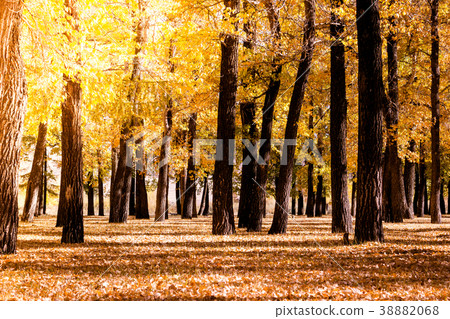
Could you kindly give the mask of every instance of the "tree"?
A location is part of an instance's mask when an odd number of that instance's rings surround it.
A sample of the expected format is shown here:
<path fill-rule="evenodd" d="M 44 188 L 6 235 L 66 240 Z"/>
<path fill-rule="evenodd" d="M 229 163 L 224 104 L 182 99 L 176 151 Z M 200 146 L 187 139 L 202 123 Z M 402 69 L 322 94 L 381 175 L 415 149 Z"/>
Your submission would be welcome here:
<path fill-rule="evenodd" d="M 441 223 L 441 216 L 439 199 L 440 185 L 441 181 L 440 170 L 441 165 L 440 162 L 440 112 L 439 90 L 440 80 L 439 57 L 439 35 L 438 20 L 439 0 L 431 0 L 431 52 L 431 75 L 432 80 L 431 87 L 431 107 L 432 115 L 431 138 L 432 169 L 431 178 L 431 194 L 430 205 L 431 223 Z"/>
<path fill-rule="evenodd" d="M 186 192 L 184 197 L 184 201 L 182 214 L 182 218 L 187 219 L 192 219 L 193 215 L 197 215 L 196 209 L 194 206 L 194 197 L 196 196 L 195 177 L 195 170 L 193 148 L 194 142 L 196 135 L 197 113 L 192 113 L 189 117 L 189 130 L 188 143 L 189 155 L 187 171 L 186 182 Z"/>
<path fill-rule="evenodd" d="M 139 169 L 136 170 L 136 215 L 136 219 L 150 219 L 149 213 L 148 198 L 145 178 L 146 176 L 146 170 L 144 150 L 144 136 L 138 138 L 136 142 L 136 155 L 137 161 L 136 165 Z"/>
<path fill-rule="evenodd" d="M 227 235 L 235 232 L 235 228 L 233 206 L 233 195 L 232 184 L 233 166 L 230 162 L 230 148 L 235 136 L 235 117 L 236 97 L 238 81 L 238 51 L 239 39 L 236 34 L 224 33 L 221 37 L 221 54 L 220 87 L 217 122 L 217 139 L 222 145 L 222 159 L 216 157 L 213 178 L 213 218 L 212 233 L 218 235 Z M 231 18 L 236 17 L 240 9 L 240 0 L 224 0 L 224 5 L 231 13 Z M 236 32 L 238 28 L 238 22 L 233 23 Z"/>
<path fill-rule="evenodd" d="M 93 173 L 91 170 L 88 174 L 87 182 L 88 194 L 88 216 L 93 216 L 95 215 L 94 204 L 94 178 Z"/>
<path fill-rule="evenodd" d="M 315 165 L 311 162 L 308 163 L 307 188 L 307 198 L 306 213 L 305 213 L 307 217 L 314 217 L 315 213 L 315 197 L 313 181 L 314 166 Z M 313 120 L 313 116 L 311 113 L 309 116 L 309 123 L 308 127 L 312 132 L 314 125 Z"/>
<path fill-rule="evenodd" d="M 396 27 L 396 23 L 392 15 L 389 19 L 391 29 L 388 35 L 387 40 L 388 70 L 388 87 L 389 103 L 385 103 L 384 115 L 386 123 L 387 136 L 386 149 L 384 158 L 383 181 L 383 213 L 385 222 L 403 222 L 403 217 L 412 218 L 409 214 L 405 193 L 403 176 L 401 173 L 401 162 L 398 153 L 398 131 L 399 105 L 398 78 L 398 66 L 397 41 L 398 35 L 393 31 Z M 392 0 L 389 5 L 392 6 L 393 2 Z"/>
<path fill-rule="evenodd" d="M 41 122 L 39 126 L 38 136 L 34 155 L 32 167 L 27 187 L 25 200 L 22 218 L 23 221 L 31 222 L 35 216 L 39 215 L 40 201 L 41 198 L 39 196 L 42 191 L 42 183 L 43 171 L 45 152 L 46 143 L 47 127 L 46 123 Z"/>
<path fill-rule="evenodd" d="M 98 200 L 99 204 L 98 213 L 99 216 L 104 216 L 104 194 L 103 175 L 103 171 L 100 153 L 100 151 L 98 151 Z"/>
<path fill-rule="evenodd" d="M 385 99 L 382 78 L 382 63 L 381 56 L 382 44 L 380 32 L 379 0 L 357 0 L 357 32 L 359 61 L 358 66 L 358 82 L 359 96 L 358 111 L 359 115 L 358 132 L 358 149 L 357 198 L 355 240 L 360 243 L 368 241 L 383 241 L 382 214 L 382 143 L 383 105 Z"/>
<path fill-rule="evenodd" d="M 350 233 L 352 227 L 348 195 L 347 153 L 346 141 L 347 135 L 347 108 L 345 70 L 345 49 L 344 45 L 340 39 L 344 31 L 344 24 L 332 11 L 331 16 L 330 33 L 332 37 L 330 71 L 331 78 L 330 99 L 330 137 L 331 159 L 331 186 L 332 208 L 332 233 Z M 343 0 L 332 0 L 333 9 L 337 9 L 343 4 Z"/>
<path fill-rule="evenodd" d="M 409 158 L 405 158 L 404 172 L 403 176 L 404 182 L 405 193 L 408 209 L 408 214 L 409 218 L 414 218 L 414 199 L 415 189 L 419 186 L 415 184 L 415 163 L 410 160 Z M 414 140 L 410 140 L 408 148 L 409 152 L 414 153 L 416 148 L 416 144 Z"/>
<path fill-rule="evenodd" d="M 275 104 L 279 91 L 281 82 L 280 77 L 282 70 L 282 64 L 280 64 L 280 52 L 278 52 L 278 48 L 281 37 L 281 28 L 279 20 L 279 14 L 277 5 L 277 1 L 263 1 L 268 11 L 268 16 L 273 43 L 275 50 L 275 56 L 272 62 L 272 71 L 271 76 L 265 96 L 262 112 L 262 120 L 260 136 L 260 143 L 258 151 L 258 158 L 264 162 L 263 164 L 257 163 L 256 172 L 256 182 L 252 184 L 253 188 L 252 194 L 253 200 L 249 215 L 248 232 L 254 232 L 261 231 L 263 218 L 266 214 L 266 186 L 268 178 L 268 165 L 270 158 L 272 131 L 273 119 Z"/>
<path fill-rule="evenodd" d="M 289 111 L 286 125 L 285 136 L 285 141 L 291 141 L 297 139 L 298 122 L 304 98 L 309 73 L 311 66 L 315 40 L 315 0 L 304 0 L 305 14 L 305 21 L 302 54 L 301 52 L 300 62 L 289 107 Z M 276 188 L 276 205 L 273 219 L 269 234 L 276 234 L 285 233 L 287 229 L 288 215 L 288 201 L 291 188 L 295 153 L 295 145 L 285 145 L 283 149 L 278 181 Z"/>
<path fill-rule="evenodd" d="M 16 246 L 18 223 L 18 179 L 19 159 L 21 144 L 23 121 L 27 100 L 27 89 L 23 61 L 21 56 L 19 39 L 23 5 L 22 0 L 2 1 L 0 5 L 0 124 L 0 152 L 1 156 L 0 167 L 1 176 L 0 183 L 0 254 L 11 254 L 16 252 Z"/>
<path fill-rule="evenodd" d="M 65 96 L 62 105 L 62 129 L 61 138 L 62 158 L 60 191 L 58 213 L 61 217 L 62 225 L 63 226 L 61 243 L 80 243 L 84 242 L 83 212 L 83 188 L 82 149 L 81 114 L 82 92 L 80 80 L 77 75 L 71 76 L 64 74 L 65 88 Z M 78 4 L 76 0 L 65 0 L 66 15 L 66 19 L 72 30 L 75 34 L 79 32 L 79 25 Z M 76 41 L 68 32 L 68 43 Z M 77 62 L 79 62 L 79 54 L 77 54 Z"/>

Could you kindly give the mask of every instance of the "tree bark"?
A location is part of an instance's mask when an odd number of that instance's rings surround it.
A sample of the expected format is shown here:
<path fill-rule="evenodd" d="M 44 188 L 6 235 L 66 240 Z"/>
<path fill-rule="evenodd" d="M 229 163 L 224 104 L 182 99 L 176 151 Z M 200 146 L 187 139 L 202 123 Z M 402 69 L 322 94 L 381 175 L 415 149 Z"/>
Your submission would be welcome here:
<path fill-rule="evenodd" d="M 410 219 L 414 218 L 414 197 L 415 189 L 418 185 L 415 185 L 415 163 L 406 158 L 404 168 L 404 184 L 406 200 L 407 201 L 408 213 L 405 217 Z M 410 152 L 415 152 L 415 141 L 411 140 L 408 148 Z"/>
<path fill-rule="evenodd" d="M 384 114 L 386 123 L 387 137 L 383 176 L 383 211 L 385 222 L 403 222 L 403 217 L 409 217 L 409 213 L 405 193 L 403 176 L 401 173 L 401 162 L 398 153 L 398 133 L 399 103 L 398 80 L 398 75 L 397 34 L 391 30 L 387 38 L 388 72 L 388 80 L 389 102 L 385 105 Z M 394 18 L 390 16 L 389 21 L 392 29 L 395 29 L 396 25 Z M 392 4 L 394 0 L 389 3 Z"/>
<path fill-rule="evenodd" d="M 240 195 L 238 211 L 238 216 L 239 220 L 238 225 L 239 228 L 248 228 L 249 225 L 250 213 L 254 198 L 253 198 L 252 193 L 255 188 L 255 184 L 256 172 L 256 160 L 248 148 L 244 145 L 243 147 L 242 158 L 243 159 L 242 166 L 241 182 Z M 253 146 L 257 141 L 257 129 L 255 120 L 256 112 L 256 103 L 252 101 L 250 102 L 244 102 L 240 104 L 240 106 L 243 135 L 243 139 L 248 140 Z"/>
<path fill-rule="evenodd" d="M 272 73 L 266 93 L 262 111 L 262 122 L 261 126 L 259 150 L 258 151 L 259 157 L 265 164 L 257 164 L 256 173 L 256 183 L 253 184 L 253 189 L 252 193 L 254 198 L 249 215 L 249 222 L 247 230 L 250 232 L 256 232 L 261 231 L 263 219 L 266 215 L 266 187 L 268 176 L 268 167 L 270 160 L 272 129 L 274 110 L 275 103 L 280 89 L 280 75 L 283 67 L 279 63 L 280 57 L 277 51 L 272 62 Z M 281 28 L 279 20 L 279 14 L 277 6 L 273 3 L 277 1 L 265 1 L 264 4 L 267 9 L 273 42 L 276 52 L 281 38 Z"/>
<path fill-rule="evenodd" d="M 345 69 L 345 46 L 340 40 L 345 28 L 344 23 L 332 12 L 331 16 L 330 33 L 333 38 L 333 42 L 331 46 L 331 67 L 330 72 L 331 76 L 330 99 L 330 141 L 331 163 L 331 186 L 332 208 L 332 233 L 350 233 L 352 229 L 351 216 L 348 197 L 347 152 L 346 142 L 347 134 L 347 109 Z M 342 6 L 344 0 L 332 0 L 332 6 L 336 9 Z"/>
<path fill-rule="evenodd" d="M 100 160 L 99 159 L 98 166 L 98 200 L 99 204 L 98 213 L 99 216 L 104 216 L 104 192 L 103 177 L 102 168 Z"/>
<path fill-rule="evenodd" d="M 93 185 L 94 181 L 93 173 L 91 170 L 88 174 L 88 179 L 87 183 L 88 191 L 88 210 L 87 215 L 89 216 L 93 216 L 95 215 L 94 200 L 94 189 Z"/>
<path fill-rule="evenodd" d="M 417 216 L 418 216 L 418 210 L 419 204 L 418 206 L 419 198 L 420 183 L 419 174 L 419 166 L 416 162 L 415 167 L 415 180 L 414 197 L 413 201 L 414 215 Z"/>
<path fill-rule="evenodd" d="M 425 172 L 426 174 L 425 155 L 425 150 L 422 140 L 419 145 L 419 181 L 418 185 L 419 189 L 418 191 L 417 210 L 417 216 L 422 218 L 425 214 L 426 209 L 427 205 L 426 192 L 426 177 Z"/>
<path fill-rule="evenodd" d="M 446 209 L 445 208 L 444 190 L 444 183 L 441 183 L 440 188 L 440 208 L 441 214 L 445 214 Z"/>
<path fill-rule="evenodd" d="M 41 210 L 43 215 L 47 214 L 46 213 L 47 203 L 47 164 L 48 160 L 47 155 L 47 151 L 45 147 L 44 150 L 44 162 L 43 175 L 42 180 L 43 178 L 42 193 L 42 206 Z"/>
<path fill-rule="evenodd" d="M 177 181 L 176 182 L 176 194 L 175 192 L 176 198 L 176 203 L 177 215 L 181 215 L 182 213 L 182 211 L 181 206 L 182 208 L 181 202 L 180 183 L 180 179 L 181 177 L 179 176 Z"/>
<path fill-rule="evenodd" d="M 314 165 L 311 163 L 308 164 L 308 168 L 307 187 L 308 187 L 307 194 L 306 217 L 314 217 L 315 209 L 314 204 L 315 206 L 315 196 L 313 182 L 313 175 Z"/>
<path fill-rule="evenodd" d="M 432 115 L 431 138 L 432 167 L 431 180 L 431 191 L 430 208 L 431 222 L 437 224 L 441 224 L 441 214 L 439 201 L 440 195 L 440 186 L 441 182 L 440 171 L 440 111 L 439 88 L 440 82 L 439 55 L 439 27 L 438 22 L 439 0 L 431 0 L 431 71 L 432 75 L 431 92 L 431 107 Z"/>
<path fill-rule="evenodd" d="M 169 102 L 167 107 L 165 111 L 164 120 L 164 136 L 162 140 L 161 150 L 160 154 L 159 171 L 156 200 L 155 218 L 155 222 L 163 222 L 166 217 L 166 211 L 169 209 L 166 206 L 167 189 L 168 181 L 168 172 L 169 168 L 168 163 L 168 159 L 170 151 L 170 140 L 172 132 L 172 105 L 173 101 L 169 97 Z"/>
<path fill-rule="evenodd" d="M 213 216 L 212 233 L 218 235 L 227 235 L 235 232 L 235 227 L 233 207 L 233 201 L 232 178 L 233 170 L 232 159 L 230 156 L 230 147 L 234 147 L 232 144 L 235 137 L 235 115 L 236 99 L 238 80 L 238 53 L 239 39 L 236 35 L 230 34 L 223 34 L 221 44 L 221 53 L 220 88 L 218 108 L 217 131 L 217 138 L 222 144 L 222 158 L 218 159 L 216 156 L 213 179 Z M 231 16 L 234 17 L 239 13 L 240 5 L 240 0 L 224 0 L 225 7 L 231 11 Z M 234 22 L 236 32 L 238 28 L 238 23 Z"/>
<path fill-rule="evenodd" d="M 149 219 L 150 217 L 149 215 L 148 198 L 145 179 L 146 175 L 146 164 L 144 146 L 144 137 L 140 137 L 136 142 L 137 162 L 136 164 L 139 169 L 136 170 L 136 219 Z"/>
<path fill-rule="evenodd" d="M 300 190 L 298 195 L 297 212 L 298 215 L 304 215 L 304 209 L 303 211 L 304 205 L 304 199 L 302 190 Z"/>
<path fill-rule="evenodd" d="M 184 202 L 182 214 L 182 219 L 192 219 L 193 215 L 196 214 L 194 203 L 194 197 L 196 196 L 195 177 L 195 170 L 193 149 L 194 141 L 196 138 L 196 129 L 197 113 L 192 113 L 189 118 L 189 124 L 188 143 L 189 155 L 187 171 L 186 180 L 186 192 L 184 198 Z"/>
<path fill-rule="evenodd" d="M 298 71 L 290 103 L 285 133 L 285 140 L 297 140 L 298 122 L 303 102 L 314 49 L 315 37 L 315 2 L 310 0 L 304 0 L 305 10 L 305 21 L 303 45 Z M 287 145 L 282 152 L 282 163 L 280 166 L 279 178 L 276 187 L 276 202 L 279 204 L 275 206 L 275 210 L 272 225 L 268 234 L 277 234 L 286 233 L 288 218 L 288 202 L 292 180 L 292 175 L 294 163 L 295 149 L 295 145 Z"/>
<path fill-rule="evenodd" d="M 38 134 L 34 156 L 31 170 L 26 192 L 26 196 L 23 210 L 22 221 L 26 221 L 31 222 L 35 218 L 33 217 L 39 215 L 40 199 L 39 195 L 42 194 L 42 181 L 46 142 L 47 128 L 47 124 L 42 122 L 41 122 L 39 126 Z"/>
<path fill-rule="evenodd" d="M 357 185 L 356 181 L 353 180 L 352 185 L 352 193 L 351 202 L 352 200 L 351 207 L 351 216 L 354 217 L 356 216 L 356 207 L 357 201 L 356 197 L 357 193 Z"/>
<path fill-rule="evenodd" d="M 0 124 L 0 200 L 0 254 L 12 254 L 16 252 L 16 245 L 19 214 L 18 209 L 18 175 L 23 122 L 27 99 L 27 87 L 23 61 L 20 51 L 20 29 L 22 18 L 23 1 L 19 0 L 1 1 L 0 6 Z"/>
<path fill-rule="evenodd" d="M 447 188 L 447 193 L 448 195 L 447 200 L 447 214 L 449 214 L 450 216 L 450 180 L 449 180 Z"/>
<path fill-rule="evenodd" d="M 382 146 L 383 106 L 385 98 L 382 77 L 382 45 L 380 27 L 379 5 L 378 0 L 357 0 L 357 30 L 359 61 L 358 83 L 359 95 L 358 151 L 357 198 L 355 237 L 356 242 L 360 243 L 368 241 L 383 241 L 382 214 Z"/>
<path fill-rule="evenodd" d="M 132 175 L 131 180 L 130 192 L 129 209 L 129 215 L 131 216 L 135 216 L 136 214 L 136 171 L 133 167 L 131 174 Z"/>
<path fill-rule="evenodd" d="M 325 215 L 325 205 L 323 205 L 323 198 L 324 198 L 323 194 L 324 192 L 323 177 L 320 171 L 319 171 L 317 187 L 316 193 L 316 197 L 315 216 L 317 217 L 321 217 L 324 213 Z M 318 131 L 317 137 L 318 135 L 318 140 L 317 145 L 320 156 L 323 156 L 324 151 L 323 140 L 323 133 L 320 128 Z M 322 106 L 319 106 L 318 111 L 320 120 L 323 116 L 323 111 L 321 107 Z"/>

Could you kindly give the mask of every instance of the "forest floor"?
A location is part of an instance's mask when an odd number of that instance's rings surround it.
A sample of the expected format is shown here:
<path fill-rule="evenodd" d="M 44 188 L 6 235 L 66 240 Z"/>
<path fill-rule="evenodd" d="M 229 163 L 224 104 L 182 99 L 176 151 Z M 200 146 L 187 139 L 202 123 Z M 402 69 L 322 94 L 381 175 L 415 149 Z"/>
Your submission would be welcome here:
<path fill-rule="evenodd" d="M 419 218 L 400 224 L 384 224 L 386 242 L 343 246 L 342 235 L 330 234 L 330 216 L 319 218 L 294 217 L 289 223 L 287 235 L 250 234 L 241 229 L 233 236 L 211 236 L 211 217 L 202 217 L 188 221 L 172 215 L 168 221 L 156 224 L 150 221 L 129 220 L 128 224 L 108 224 L 107 217 L 85 217 L 85 244 L 67 245 L 60 244 L 61 229 L 55 227 L 55 216 L 41 216 L 32 223 L 20 223 L 17 255 L 0 256 L 0 300 L 450 300 L 450 216 L 445 215 L 441 225 L 429 224 L 429 218 Z M 264 228 L 268 229 L 271 218 L 266 218 Z"/>

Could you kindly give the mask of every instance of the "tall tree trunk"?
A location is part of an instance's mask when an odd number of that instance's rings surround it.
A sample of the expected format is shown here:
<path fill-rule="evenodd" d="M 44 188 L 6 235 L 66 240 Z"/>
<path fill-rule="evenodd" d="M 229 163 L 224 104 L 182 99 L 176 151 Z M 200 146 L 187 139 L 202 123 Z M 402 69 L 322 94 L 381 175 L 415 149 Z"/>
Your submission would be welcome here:
<path fill-rule="evenodd" d="M 149 219 L 150 217 L 149 215 L 148 198 L 145 179 L 146 175 L 146 163 L 144 147 L 144 137 L 140 137 L 136 142 L 136 157 L 137 159 L 136 166 L 138 169 L 136 171 L 136 219 Z"/>
<path fill-rule="evenodd" d="M 397 34 L 393 30 L 397 27 L 393 17 L 389 17 L 389 21 L 392 29 L 387 38 L 388 72 L 388 80 L 389 102 L 385 105 L 384 114 L 386 123 L 387 137 L 385 158 L 383 176 L 383 212 L 385 221 L 390 222 L 403 222 L 403 217 L 409 217 L 408 208 L 405 193 L 403 176 L 401 173 L 401 162 L 398 155 L 398 132 L 399 104 L 398 81 L 398 75 Z M 390 5 L 395 1 L 391 0 Z"/>
<path fill-rule="evenodd" d="M 445 214 L 445 207 L 444 190 L 444 183 L 441 183 L 440 188 L 440 208 L 441 214 Z"/>
<path fill-rule="evenodd" d="M 421 141 L 419 145 L 419 181 L 418 185 L 419 189 L 418 191 L 417 212 L 417 216 L 419 217 L 423 217 L 425 213 L 425 207 L 427 206 L 426 193 L 426 177 L 425 152 L 425 148 L 423 142 Z"/>
<path fill-rule="evenodd" d="M 380 28 L 379 5 L 378 0 L 357 0 L 357 30 L 359 61 L 358 83 L 359 93 L 358 153 L 357 194 L 355 237 L 356 242 L 377 241 L 383 241 L 382 214 L 382 146 L 383 106 L 385 98 L 382 76 L 382 45 Z"/>
<path fill-rule="evenodd" d="M 93 173 L 91 170 L 88 174 L 88 185 L 87 183 L 88 191 L 88 213 L 87 211 L 88 216 L 93 216 L 95 215 L 94 200 L 94 189 L 93 185 L 94 181 Z"/>
<path fill-rule="evenodd" d="M 182 207 L 181 203 L 181 199 L 180 186 L 181 188 L 180 179 L 181 177 L 179 176 L 177 181 L 176 182 L 176 191 L 175 196 L 176 194 L 176 203 L 177 215 L 181 215 L 182 214 L 182 210 L 181 207 Z"/>
<path fill-rule="evenodd" d="M 206 190 L 207 178 L 206 176 L 203 180 L 203 187 L 202 196 L 201 198 L 200 207 L 198 211 L 198 215 L 202 215 L 203 213 L 205 202 Z"/>
<path fill-rule="evenodd" d="M 44 166 L 43 164 L 43 169 L 40 175 L 39 187 L 38 198 L 38 206 L 36 212 L 36 216 L 38 216 L 43 215 L 44 189 Z M 44 150 L 44 155 L 45 153 L 45 148 Z"/>
<path fill-rule="evenodd" d="M 426 215 L 430 215 L 429 205 L 428 196 L 428 192 L 427 179 L 425 176 L 424 185 L 425 183 L 424 192 L 424 214 Z"/>
<path fill-rule="evenodd" d="M 191 113 L 189 119 L 189 124 L 188 143 L 189 155 L 187 171 L 186 180 L 186 192 L 184 196 L 184 202 L 182 214 L 182 219 L 192 219 L 195 210 L 194 205 L 194 197 L 196 196 L 195 177 L 195 170 L 193 149 L 194 141 L 196 138 L 196 129 L 197 113 Z"/>
<path fill-rule="evenodd" d="M 314 49 L 315 37 L 315 1 L 311 0 L 304 0 L 305 10 L 305 20 L 303 46 L 297 75 L 290 103 L 285 133 L 285 141 L 292 141 L 297 139 L 298 122 L 303 102 Z M 275 206 L 275 210 L 272 225 L 268 234 L 275 234 L 286 233 L 288 218 L 288 201 L 290 192 L 296 145 L 288 145 L 283 148 L 278 182 L 276 186 L 276 202 L 279 204 Z"/>
<path fill-rule="evenodd" d="M 314 167 L 313 163 L 308 163 L 307 187 L 307 197 L 306 216 L 309 217 L 314 217 L 315 211 L 315 206 L 314 208 L 315 201 L 315 197 L 313 181 L 313 177 Z M 312 132 L 314 125 L 313 114 L 309 114 L 309 123 L 308 127 L 311 132 Z"/>
<path fill-rule="evenodd" d="M 165 198 L 165 219 L 168 220 L 169 218 L 169 195 L 168 197 L 169 192 L 170 180 L 169 170 L 170 170 L 168 165 L 167 172 L 168 170 L 167 177 L 166 191 Z"/>
<path fill-rule="evenodd" d="M 129 215 L 131 216 L 135 216 L 136 214 L 136 171 L 133 167 L 132 171 L 131 176 L 132 174 L 131 181 L 130 192 L 129 211 Z"/>
<path fill-rule="evenodd" d="M 22 221 L 26 221 L 30 222 L 33 220 L 34 216 L 39 214 L 40 203 L 39 199 L 39 195 L 42 194 L 42 185 L 43 169 L 46 143 L 47 125 L 46 123 L 41 122 L 39 126 L 38 134 L 34 156 L 26 192 L 26 196 L 23 210 Z"/>
<path fill-rule="evenodd" d="M 354 217 L 356 216 L 356 207 L 357 201 L 356 197 L 357 193 L 357 184 L 355 180 L 353 180 L 352 185 L 352 189 L 351 206 L 351 216 Z"/>
<path fill-rule="evenodd" d="M 447 214 L 449 214 L 450 216 L 450 180 L 449 180 L 447 188 Z"/>
<path fill-rule="evenodd" d="M 98 213 L 99 216 L 104 216 L 104 193 L 103 176 L 101 163 L 99 158 L 98 167 L 98 200 L 99 204 Z"/>
<path fill-rule="evenodd" d="M 239 220 L 238 225 L 239 228 L 247 228 L 249 224 L 250 212 L 254 199 L 251 194 L 255 188 L 255 184 L 256 172 L 256 160 L 246 145 L 244 145 L 242 156 L 243 156 L 240 195 L 238 213 Z M 257 141 L 257 129 L 255 120 L 256 112 L 256 103 L 252 101 L 250 102 L 244 102 L 240 104 L 241 117 L 243 134 L 243 139 L 252 144 L 254 146 Z"/>
<path fill-rule="evenodd" d="M 165 111 L 164 120 L 164 136 L 162 140 L 159 165 L 159 174 L 158 179 L 156 201 L 155 218 L 155 222 L 163 222 L 166 217 L 166 211 L 169 209 L 166 206 L 167 189 L 168 179 L 168 172 L 169 170 L 168 159 L 170 152 L 170 142 L 172 131 L 172 105 L 173 101 L 169 98 L 169 102 L 167 107 Z"/>
<path fill-rule="evenodd" d="M 291 194 L 291 214 L 295 216 L 296 214 L 296 198 L 295 194 L 296 188 L 296 176 L 294 172 L 293 175 L 292 187 Z"/>
<path fill-rule="evenodd" d="M 405 193 L 408 209 L 408 215 L 403 217 L 411 219 L 414 217 L 414 198 L 415 188 L 419 185 L 415 185 L 415 163 L 406 158 L 404 168 L 404 183 Z M 411 140 L 408 148 L 410 152 L 415 152 L 415 141 Z"/>
<path fill-rule="evenodd" d="M 303 211 L 304 205 L 304 199 L 302 190 L 300 190 L 298 194 L 298 199 L 297 210 L 297 214 L 300 215 L 304 215 L 304 209 Z"/>
<path fill-rule="evenodd" d="M 132 171 L 131 167 L 127 164 L 127 155 L 132 153 L 131 147 L 127 141 L 130 137 L 132 126 L 131 121 L 129 121 L 124 123 L 122 127 L 118 157 L 118 161 L 113 186 L 111 190 L 111 201 L 109 221 L 111 223 L 126 223 L 128 218 Z"/>
<path fill-rule="evenodd" d="M 42 202 L 42 208 L 41 210 L 44 215 L 46 214 L 47 204 L 47 164 L 48 160 L 47 155 L 47 151 L 45 147 L 44 152 L 44 162 L 43 175 L 43 179 Z"/>
<path fill-rule="evenodd" d="M 20 51 L 20 27 L 22 19 L 23 2 L 18 0 L 2 1 L 0 5 L 0 124 L 0 210 L 0 254 L 11 254 L 16 252 L 16 245 L 19 214 L 18 209 L 18 176 L 20 152 L 22 135 L 23 121 L 27 100 L 27 92 L 23 61 Z"/>
<path fill-rule="evenodd" d="M 272 74 L 265 96 L 262 112 L 262 119 L 259 149 L 259 158 L 265 164 L 257 164 L 256 175 L 256 183 L 253 184 L 253 198 L 251 210 L 249 213 L 249 222 L 247 230 L 251 232 L 256 232 L 261 231 L 263 219 L 266 215 L 266 186 L 268 178 L 268 167 L 270 159 L 272 128 L 275 103 L 280 89 L 280 76 L 282 69 L 282 65 L 278 63 L 280 60 L 279 53 L 277 52 L 280 39 L 281 39 L 281 28 L 279 20 L 279 15 L 278 6 L 276 5 L 277 1 L 265 1 L 264 4 L 267 9 L 273 43 L 276 54 L 272 62 Z"/>
<path fill-rule="evenodd" d="M 415 183 L 413 204 L 414 210 L 414 215 L 417 216 L 418 216 L 419 198 L 420 190 L 419 168 L 419 166 L 416 162 L 415 164 Z"/>
<path fill-rule="evenodd" d="M 438 22 L 439 0 L 431 0 L 431 49 L 431 70 L 432 74 L 431 93 L 431 105 L 432 115 L 431 138 L 432 158 L 431 189 L 430 212 L 432 223 L 441 224 L 441 214 L 439 201 L 440 185 L 441 182 L 440 171 L 440 108 L 439 91 L 440 79 L 439 56 L 439 27 Z"/>
<path fill-rule="evenodd" d="M 236 99 L 238 80 L 238 53 L 239 39 L 236 35 L 230 34 L 223 34 L 221 44 L 221 53 L 220 88 L 218 108 L 217 131 L 217 139 L 223 143 L 222 150 L 223 155 L 221 159 L 216 158 L 213 179 L 213 214 L 212 233 L 218 235 L 227 235 L 235 232 L 235 227 L 233 207 L 233 198 L 232 181 L 233 167 L 230 156 L 230 147 L 234 147 L 232 143 L 235 137 L 235 115 Z M 240 0 L 224 0 L 225 7 L 231 11 L 231 16 L 234 17 L 239 13 L 240 7 Z M 237 32 L 238 27 L 238 22 L 233 23 Z"/>
<path fill-rule="evenodd" d="M 344 31 L 344 24 L 333 11 L 331 15 L 330 33 L 333 38 L 333 42 L 331 46 L 331 67 L 330 72 L 331 76 L 330 99 L 330 141 L 331 163 L 331 186 L 332 208 L 332 233 L 350 233 L 352 229 L 351 215 L 348 198 L 347 151 L 346 143 L 347 133 L 347 108 L 345 70 L 345 47 L 340 39 Z M 334 9 L 340 8 L 343 4 L 343 0 L 333 0 L 332 5 Z"/>
<path fill-rule="evenodd" d="M 183 167 L 180 173 L 180 196 L 181 212 L 183 212 L 184 205 L 184 201 L 186 190 L 186 176 L 187 172 L 185 167 Z"/>
<path fill-rule="evenodd" d="M 323 194 L 324 190 L 323 179 L 321 172 L 319 172 L 318 179 L 316 194 L 316 198 L 315 215 L 316 217 L 320 217 L 324 214 L 325 208 L 323 204 Z M 323 156 L 324 149 L 323 144 L 323 133 L 320 128 L 317 135 L 318 137 L 318 141 L 317 143 L 318 149 L 320 156 Z M 320 120 L 323 116 L 323 111 L 320 105 L 318 111 Z"/>

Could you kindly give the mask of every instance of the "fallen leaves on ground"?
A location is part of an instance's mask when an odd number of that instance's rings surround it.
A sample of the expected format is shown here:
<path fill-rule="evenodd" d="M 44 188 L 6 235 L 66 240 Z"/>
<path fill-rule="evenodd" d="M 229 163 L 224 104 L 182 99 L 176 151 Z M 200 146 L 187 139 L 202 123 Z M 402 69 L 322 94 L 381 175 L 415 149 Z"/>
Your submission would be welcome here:
<path fill-rule="evenodd" d="M 163 223 L 132 219 L 126 224 L 108 224 L 107 217 L 85 217 L 85 244 L 66 245 L 60 244 L 61 229 L 55 227 L 55 217 L 43 216 L 28 224 L 23 222 L 19 227 L 18 250 L 16 255 L 0 256 L 0 299 L 5 300 L 450 300 L 450 294 L 450 216 L 445 216 L 441 225 L 430 224 L 428 218 L 419 218 L 400 224 L 384 224 L 386 243 L 368 243 L 361 245 L 342 246 L 342 235 L 330 233 L 330 217 L 312 218 L 297 216 L 290 220 L 288 235 L 266 235 L 269 224 L 269 217 L 264 224 L 265 233 L 249 233 L 239 229 L 235 236 L 211 236 L 211 216 L 184 221 L 175 215 Z"/>

